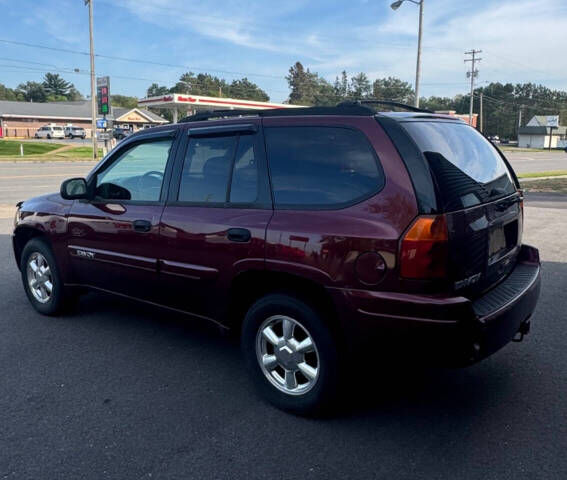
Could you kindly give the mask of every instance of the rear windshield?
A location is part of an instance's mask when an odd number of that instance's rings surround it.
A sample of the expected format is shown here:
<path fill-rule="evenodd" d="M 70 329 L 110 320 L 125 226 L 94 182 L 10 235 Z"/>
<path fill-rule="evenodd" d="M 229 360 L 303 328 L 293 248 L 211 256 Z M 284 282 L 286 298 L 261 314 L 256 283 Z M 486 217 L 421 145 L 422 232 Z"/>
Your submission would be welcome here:
<path fill-rule="evenodd" d="M 515 192 L 515 185 L 507 166 L 493 145 L 473 128 L 466 124 L 454 122 L 404 122 L 403 125 L 425 155 L 438 187 L 438 194 L 445 210 L 450 209 L 465 208 L 487 202 Z"/>

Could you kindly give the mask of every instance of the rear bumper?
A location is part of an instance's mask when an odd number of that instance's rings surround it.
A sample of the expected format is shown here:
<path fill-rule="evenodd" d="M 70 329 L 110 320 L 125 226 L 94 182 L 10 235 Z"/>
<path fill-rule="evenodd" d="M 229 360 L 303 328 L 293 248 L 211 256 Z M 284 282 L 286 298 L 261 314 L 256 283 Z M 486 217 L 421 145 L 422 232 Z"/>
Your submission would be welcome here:
<path fill-rule="evenodd" d="M 346 335 L 346 340 L 352 349 L 357 349 L 367 341 L 379 342 L 388 352 L 403 357 L 413 357 L 426 358 L 445 365 L 460 365 L 473 363 L 495 352 L 511 341 L 520 330 L 527 334 L 527 326 L 538 300 L 541 282 L 538 249 L 523 245 L 516 266 L 506 279 L 480 297 L 474 300 L 458 296 L 440 296 L 418 295 L 343 289 L 330 289 L 340 313 L 341 323 Z"/>

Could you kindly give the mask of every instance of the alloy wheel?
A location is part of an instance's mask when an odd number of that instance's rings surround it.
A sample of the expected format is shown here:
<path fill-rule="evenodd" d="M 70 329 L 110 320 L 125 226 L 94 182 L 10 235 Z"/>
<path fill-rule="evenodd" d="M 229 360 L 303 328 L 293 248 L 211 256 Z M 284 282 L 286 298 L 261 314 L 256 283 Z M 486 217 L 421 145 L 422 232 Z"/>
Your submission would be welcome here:
<path fill-rule="evenodd" d="M 53 289 L 53 279 L 50 267 L 45 257 L 40 252 L 34 252 L 29 257 L 27 264 L 27 278 L 29 288 L 35 300 L 41 303 L 45 303 L 49 301 L 52 295 Z"/>
<path fill-rule="evenodd" d="M 318 379 L 320 370 L 320 360 L 316 345 L 308 330 L 296 320 L 288 316 L 282 315 L 274 315 L 265 320 L 258 330 L 256 337 L 256 356 L 262 371 L 271 384 L 284 393 L 291 395 L 301 395 L 306 393 L 314 387 Z"/>

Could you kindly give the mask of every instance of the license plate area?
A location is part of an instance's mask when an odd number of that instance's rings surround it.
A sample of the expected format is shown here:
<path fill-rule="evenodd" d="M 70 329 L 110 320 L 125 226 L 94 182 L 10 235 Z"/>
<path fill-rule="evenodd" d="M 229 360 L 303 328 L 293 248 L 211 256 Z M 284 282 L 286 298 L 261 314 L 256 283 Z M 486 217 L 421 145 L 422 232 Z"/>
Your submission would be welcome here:
<path fill-rule="evenodd" d="M 495 263 L 518 245 L 519 233 L 519 224 L 517 218 L 505 224 L 496 225 L 491 228 L 489 239 L 489 266 Z"/>

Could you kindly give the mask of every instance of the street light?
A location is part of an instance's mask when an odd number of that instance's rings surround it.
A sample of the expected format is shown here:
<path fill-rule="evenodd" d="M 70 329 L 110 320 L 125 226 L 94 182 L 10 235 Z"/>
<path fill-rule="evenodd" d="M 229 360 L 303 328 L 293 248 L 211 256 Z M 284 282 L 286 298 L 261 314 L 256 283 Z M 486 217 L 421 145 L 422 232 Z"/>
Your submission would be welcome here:
<path fill-rule="evenodd" d="M 417 56 L 416 73 L 415 90 L 415 100 L 414 105 L 419 108 L 419 88 L 421 68 L 421 49 L 422 35 L 423 13 L 424 0 L 397 0 L 391 4 L 391 8 L 395 11 L 406 1 L 419 5 L 420 9 L 419 16 L 418 45 Z"/>
<path fill-rule="evenodd" d="M 94 51 L 93 28 L 93 0 L 84 0 L 85 7 L 87 4 L 89 8 L 89 29 L 90 51 L 90 66 L 91 88 L 91 125 L 93 152 L 93 160 L 97 160 L 98 152 L 97 144 L 96 117 L 97 111 L 96 107 L 95 86 L 95 74 Z"/>

